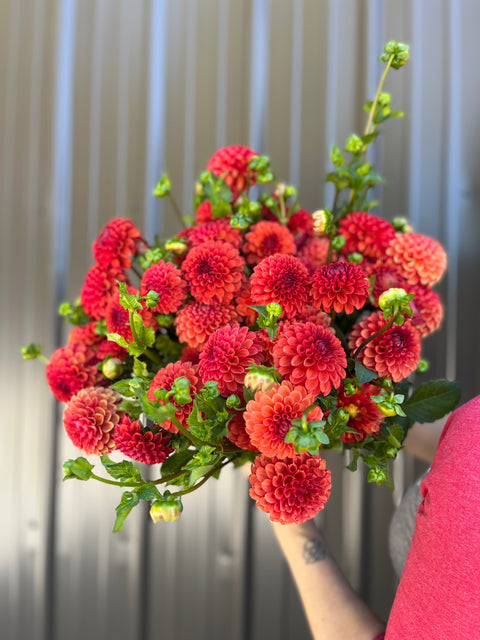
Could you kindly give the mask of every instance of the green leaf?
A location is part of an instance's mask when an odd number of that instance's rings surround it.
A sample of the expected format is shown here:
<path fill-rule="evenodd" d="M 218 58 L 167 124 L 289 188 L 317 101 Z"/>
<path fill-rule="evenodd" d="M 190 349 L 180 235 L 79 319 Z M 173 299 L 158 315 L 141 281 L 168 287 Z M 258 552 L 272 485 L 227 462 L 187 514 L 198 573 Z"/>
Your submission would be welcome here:
<path fill-rule="evenodd" d="M 124 337 L 117 333 L 107 332 L 106 336 L 108 340 L 114 342 L 125 349 L 128 348 L 129 344 Z"/>
<path fill-rule="evenodd" d="M 127 285 L 123 282 L 118 282 L 119 290 L 119 302 L 126 310 L 131 311 L 141 310 L 142 306 L 136 294 L 129 294 L 127 290 Z"/>
<path fill-rule="evenodd" d="M 102 464 L 111 477 L 121 482 L 142 482 L 142 477 L 139 471 L 134 466 L 132 462 L 127 460 L 117 463 L 111 461 L 107 454 L 103 454 L 100 459 Z"/>
<path fill-rule="evenodd" d="M 94 465 L 90 464 L 85 458 L 81 457 L 74 460 L 69 460 L 64 463 L 63 468 L 65 475 L 63 481 L 74 478 L 85 481 L 91 478 Z"/>
<path fill-rule="evenodd" d="M 461 389 L 458 382 L 450 381 L 443 379 L 439 379 L 422 384 L 414 391 L 409 399 L 403 405 L 403 409 L 407 416 L 412 420 L 420 423 L 431 422 L 440 418 L 454 410 L 461 398 Z"/>
<path fill-rule="evenodd" d="M 116 508 L 117 517 L 114 525 L 113 532 L 117 532 L 122 530 L 124 525 L 125 520 L 133 508 L 138 504 L 140 499 L 136 493 L 127 491 L 122 494 L 121 502 Z"/>
<path fill-rule="evenodd" d="M 197 481 L 202 478 L 213 469 L 215 465 L 212 464 L 196 467 L 191 471 L 190 475 L 189 486 L 193 486 Z"/>
<path fill-rule="evenodd" d="M 145 482 L 139 487 L 134 490 L 134 491 L 140 500 L 149 501 L 156 499 L 161 499 L 161 495 L 156 486 L 151 482 Z"/>
<path fill-rule="evenodd" d="M 191 459 L 195 455 L 196 451 L 191 449 L 187 449 L 182 451 L 177 452 L 169 456 L 162 464 L 161 469 L 162 477 L 165 477 L 174 473 L 181 470 Z"/>
<path fill-rule="evenodd" d="M 355 360 L 355 374 L 358 379 L 359 384 L 364 384 L 378 378 L 378 374 L 375 372 L 367 368 L 362 364 L 359 361 Z"/>

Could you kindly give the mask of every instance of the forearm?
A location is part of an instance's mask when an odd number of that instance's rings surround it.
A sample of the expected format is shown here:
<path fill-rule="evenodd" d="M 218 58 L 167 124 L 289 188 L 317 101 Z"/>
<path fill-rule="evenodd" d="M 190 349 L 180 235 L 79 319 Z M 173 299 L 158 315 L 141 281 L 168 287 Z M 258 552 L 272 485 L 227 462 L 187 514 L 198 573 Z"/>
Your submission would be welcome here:
<path fill-rule="evenodd" d="M 299 525 L 287 525 L 273 524 L 274 531 L 283 553 L 288 563 L 299 592 L 314 640 L 372 640 L 385 629 L 384 625 L 365 604 L 351 586 L 326 548 L 322 535 L 312 521 Z"/>

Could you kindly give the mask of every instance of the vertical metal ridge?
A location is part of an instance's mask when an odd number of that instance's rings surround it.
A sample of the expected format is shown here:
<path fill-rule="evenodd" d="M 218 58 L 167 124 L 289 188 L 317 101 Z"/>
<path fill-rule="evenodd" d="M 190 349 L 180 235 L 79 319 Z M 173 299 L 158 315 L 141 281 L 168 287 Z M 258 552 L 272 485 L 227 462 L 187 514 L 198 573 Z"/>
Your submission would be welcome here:
<path fill-rule="evenodd" d="M 216 120 L 215 139 L 216 147 L 220 148 L 226 145 L 227 135 L 228 111 L 228 85 L 229 39 L 229 0 L 219 0 L 218 30 L 217 35 L 218 42 L 217 63 L 216 113 Z"/>
<path fill-rule="evenodd" d="M 116 214 L 123 218 L 127 213 L 127 185 L 129 129 L 128 131 L 129 111 L 130 58 L 131 44 L 129 25 L 129 0 L 123 0 L 119 12 L 120 16 L 119 37 L 120 41 L 118 67 L 118 110 L 117 129 L 116 180 L 115 197 Z M 142 3 L 138 5 L 137 11 L 141 11 Z"/>
<path fill-rule="evenodd" d="M 303 0 L 295 0 L 293 9 L 292 42 L 291 98 L 290 109 L 290 139 L 289 170 L 289 180 L 292 184 L 299 185 L 300 181 L 302 130 L 302 97 L 303 75 L 303 27 L 304 11 Z"/>
<path fill-rule="evenodd" d="M 52 183 L 52 259 L 55 307 L 64 298 L 69 270 L 69 257 L 71 200 L 72 190 L 73 104 L 73 83 L 74 77 L 76 4 L 74 0 L 65 0 L 60 5 L 57 30 L 57 60 L 55 96 L 55 120 Z M 49 507 L 46 561 L 47 565 L 46 576 L 45 637 L 51 640 L 56 639 L 55 612 L 55 561 L 57 502 L 56 463 L 59 447 L 57 426 L 60 418 L 60 404 L 56 402 L 52 425 L 51 441 L 52 463 L 49 484 L 50 507 Z M 55 344 L 59 346 L 61 338 L 61 319 L 57 316 L 54 331 Z"/>
<path fill-rule="evenodd" d="M 188 212 L 191 210 L 193 194 L 192 190 L 195 178 L 195 146 L 196 104 L 196 93 L 197 31 L 198 0 L 189 0 L 186 21 L 186 49 L 185 62 L 186 66 L 185 81 L 185 107 L 184 136 L 184 148 L 182 202 L 183 210 Z"/>
<path fill-rule="evenodd" d="M 326 94 L 325 117 L 325 144 L 327 151 L 325 159 L 325 173 L 331 172 L 330 149 L 336 141 L 337 121 L 338 83 L 338 68 L 339 62 L 338 57 L 337 46 L 340 39 L 338 38 L 339 22 L 338 8 L 339 6 L 338 0 L 329 0 L 328 7 L 328 32 L 326 76 L 327 89 Z M 334 200 L 334 184 L 323 182 L 323 199 L 325 203 L 330 203 Z"/>
<path fill-rule="evenodd" d="M 145 192 L 146 196 L 144 213 L 145 231 L 146 238 L 150 240 L 163 228 L 163 202 L 155 200 L 151 194 L 163 168 L 165 155 L 166 84 L 167 52 L 167 35 L 168 17 L 166 0 L 156 0 L 150 3 L 151 8 L 149 42 L 148 99 L 147 110 Z"/>
<path fill-rule="evenodd" d="M 448 65 L 448 94 L 446 98 L 447 109 L 446 136 L 445 195 L 445 207 L 446 247 L 449 258 L 449 268 L 447 273 L 446 318 L 446 376 L 450 379 L 455 379 L 457 370 L 457 355 L 456 350 L 457 328 L 459 240 L 460 229 L 459 218 L 461 171 L 461 61 L 462 54 L 461 23 L 459 3 L 454 0 L 450 0 L 448 4 L 448 40 L 449 46 L 445 48 L 446 65 Z"/>
<path fill-rule="evenodd" d="M 423 70 L 423 49 L 419 45 L 413 53 L 410 72 L 411 79 L 410 130 L 410 149 L 408 167 L 409 165 L 409 180 L 408 217 L 413 228 L 417 228 L 419 223 L 421 188 L 421 168 L 422 157 L 421 153 L 422 141 L 421 133 L 422 121 L 421 115 L 423 102 L 422 98 Z M 423 26 L 423 8 L 421 3 L 411 1 L 411 17 L 412 41 L 420 43 Z"/>
<path fill-rule="evenodd" d="M 266 137 L 268 112 L 268 88 L 270 57 L 270 0 L 253 0 L 252 7 L 251 30 L 250 92 L 249 117 L 249 145 L 261 154 L 265 152 L 267 141 Z"/>
<path fill-rule="evenodd" d="M 87 223 L 87 232 L 89 244 L 93 243 L 98 233 L 98 211 L 100 176 L 101 113 L 101 97 L 103 49 L 104 44 L 105 2 L 99 2 L 94 5 L 94 11 L 92 35 L 92 47 L 90 93 L 90 119 L 88 165 Z"/>

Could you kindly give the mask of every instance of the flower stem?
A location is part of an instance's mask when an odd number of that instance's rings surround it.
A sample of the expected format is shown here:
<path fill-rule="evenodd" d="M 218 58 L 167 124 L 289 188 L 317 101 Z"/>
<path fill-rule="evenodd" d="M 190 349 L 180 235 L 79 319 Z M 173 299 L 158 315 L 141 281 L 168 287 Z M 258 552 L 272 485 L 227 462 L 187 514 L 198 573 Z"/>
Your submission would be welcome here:
<path fill-rule="evenodd" d="M 168 196 L 176 216 L 181 223 L 183 228 L 187 227 L 186 226 L 183 216 L 180 209 L 177 204 L 176 201 L 171 193 L 169 191 Z"/>
<path fill-rule="evenodd" d="M 192 492 L 196 490 L 201 486 L 213 475 L 219 471 L 224 467 L 231 462 L 231 460 L 227 460 L 217 465 L 212 469 L 203 477 L 201 481 L 189 488 L 173 493 L 171 497 L 176 497 L 184 495 Z"/>
<path fill-rule="evenodd" d="M 392 54 L 389 59 L 386 65 L 383 73 L 378 85 L 375 97 L 370 110 L 368 119 L 364 135 L 369 135 L 370 130 L 378 102 L 379 97 L 385 81 L 386 77 L 394 59 L 394 55 Z"/>
<path fill-rule="evenodd" d="M 107 484 L 123 487 L 138 487 L 145 483 L 141 482 L 121 482 L 104 478 L 93 473 L 91 473 L 91 478 L 100 482 Z"/>
<path fill-rule="evenodd" d="M 278 182 L 276 182 L 276 186 L 279 200 L 280 210 L 280 224 L 285 225 L 287 221 L 286 215 L 285 200 L 282 191 L 282 189 Z"/>
<path fill-rule="evenodd" d="M 392 326 L 394 321 L 397 316 L 397 314 L 391 316 L 384 326 L 382 327 L 376 332 L 363 342 L 355 351 L 352 355 L 352 359 L 356 358 L 362 349 L 364 349 L 366 345 L 372 341 L 377 338 L 385 332 Z"/>

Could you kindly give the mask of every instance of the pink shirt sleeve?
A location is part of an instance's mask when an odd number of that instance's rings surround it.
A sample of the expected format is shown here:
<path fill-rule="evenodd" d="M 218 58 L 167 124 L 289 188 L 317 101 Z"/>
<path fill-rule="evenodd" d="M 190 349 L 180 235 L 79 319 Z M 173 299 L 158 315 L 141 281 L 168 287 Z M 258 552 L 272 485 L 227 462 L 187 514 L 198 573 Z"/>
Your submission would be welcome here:
<path fill-rule="evenodd" d="M 384 640 L 470 640 L 480 637 L 480 395 L 455 411 L 445 426 L 431 470 L 421 485 L 423 500 L 418 510 L 413 539 L 388 622 Z"/>

